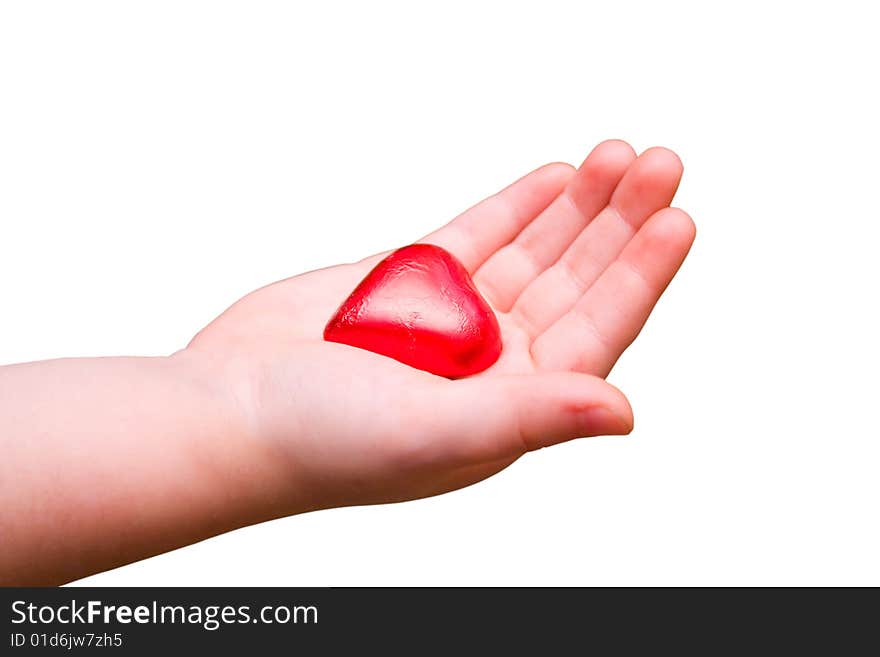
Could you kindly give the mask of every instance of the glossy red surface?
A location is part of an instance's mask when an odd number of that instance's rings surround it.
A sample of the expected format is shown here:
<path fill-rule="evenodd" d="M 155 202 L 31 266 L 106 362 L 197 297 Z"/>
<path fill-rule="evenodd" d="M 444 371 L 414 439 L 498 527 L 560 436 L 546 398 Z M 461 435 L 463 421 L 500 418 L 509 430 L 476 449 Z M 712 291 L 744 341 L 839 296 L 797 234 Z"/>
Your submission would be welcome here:
<path fill-rule="evenodd" d="M 449 378 L 463 377 L 485 370 L 498 359 L 502 346 L 499 326 L 494 313 L 477 290 L 463 265 L 450 253 L 439 247 L 427 244 L 416 244 L 399 249 L 384 259 L 369 273 L 340 307 L 325 328 L 324 339 L 361 348 L 390 357 L 414 367 Z"/>

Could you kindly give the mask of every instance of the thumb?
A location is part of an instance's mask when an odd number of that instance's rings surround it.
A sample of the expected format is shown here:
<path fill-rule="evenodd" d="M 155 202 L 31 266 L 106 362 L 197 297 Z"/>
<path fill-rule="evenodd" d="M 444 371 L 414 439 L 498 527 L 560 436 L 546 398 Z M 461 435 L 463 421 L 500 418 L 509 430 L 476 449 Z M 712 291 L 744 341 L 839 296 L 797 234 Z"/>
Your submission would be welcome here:
<path fill-rule="evenodd" d="M 601 378 L 572 371 L 536 374 L 470 378 L 446 383 L 444 393 L 432 395 L 431 412 L 434 426 L 445 435 L 443 451 L 457 462 L 481 462 L 518 456 L 524 453 L 580 437 L 629 433 L 633 426 L 632 410 L 624 394 Z"/>

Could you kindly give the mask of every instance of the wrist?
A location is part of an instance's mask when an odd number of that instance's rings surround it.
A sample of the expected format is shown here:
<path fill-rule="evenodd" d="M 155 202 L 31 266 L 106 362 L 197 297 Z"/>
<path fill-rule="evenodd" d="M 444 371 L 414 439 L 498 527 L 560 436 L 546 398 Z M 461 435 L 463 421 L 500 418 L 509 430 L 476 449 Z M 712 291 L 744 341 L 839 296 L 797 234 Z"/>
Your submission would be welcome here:
<path fill-rule="evenodd" d="M 295 474 L 289 466 L 289 451 L 264 435 L 260 419 L 259 378 L 252 360 L 189 347 L 169 357 L 169 362 L 178 372 L 177 376 L 188 380 L 199 400 L 196 404 L 212 427 L 210 431 L 194 437 L 192 446 L 200 470 L 213 481 L 218 497 L 224 500 L 226 521 L 238 527 L 305 511 L 310 508 L 297 488 Z"/>

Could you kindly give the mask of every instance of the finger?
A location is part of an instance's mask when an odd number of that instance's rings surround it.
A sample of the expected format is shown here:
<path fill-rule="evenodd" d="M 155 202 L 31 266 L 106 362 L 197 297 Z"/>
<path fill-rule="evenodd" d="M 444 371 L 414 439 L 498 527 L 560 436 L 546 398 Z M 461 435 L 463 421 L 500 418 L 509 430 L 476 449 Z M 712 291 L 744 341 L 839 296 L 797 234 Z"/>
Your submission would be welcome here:
<path fill-rule="evenodd" d="M 406 456 L 410 464 L 414 458 L 429 459 L 432 464 L 458 467 L 469 464 L 495 462 L 578 437 L 628 433 L 632 428 L 632 412 L 628 402 L 622 393 L 602 379 L 581 374 L 559 372 L 553 373 L 482 377 L 442 383 L 421 411 L 421 425 L 425 432 L 418 441 L 418 449 Z"/>
<path fill-rule="evenodd" d="M 475 282 L 497 308 L 506 312 L 525 287 L 558 258 L 586 225 L 607 205 L 617 184 L 635 158 L 635 154 L 630 146 L 623 141 L 611 140 L 600 144 L 590 153 L 560 196 L 538 217 L 524 228 L 510 244 L 499 250 L 476 272 Z"/>
<path fill-rule="evenodd" d="M 653 215 L 631 241 L 615 262 L 611 264 L 574 307 L 537 338 L 532 346 L 532 355 L 539 367 L 548 370 L 568 370 L 606 376 L 621 354 L 637 336 L 657 301 L 683 262 L 695 237 L 695 225 L 686 213 L 676 208 L 666 208 Z"/>
<path fill-rule="evenodd" d="M 626 172 L 613 194 L 610 202 L 580 234 L 555 264 L 545 271 L 523 291 L 512 309 L 515 320 L 534 338 L 567 312 L 618 256 L 649 216 L 670 204 L 678 187 L 683 170 L 681 162 L 676 154 L 664 148 L 652 148 L 644 152 Z"/>
<path fill-rule="evenodd" d="M 523 228 L 546 208 L 562 191 L 574 173 L 574 167 L 564 163 L 552 163 L 533 171 L 501 191 L 472 207 L 438 230 L 419 240 L 441 246 L 457 256 L 472 274 L 489 256 L 512 240 Z"/>

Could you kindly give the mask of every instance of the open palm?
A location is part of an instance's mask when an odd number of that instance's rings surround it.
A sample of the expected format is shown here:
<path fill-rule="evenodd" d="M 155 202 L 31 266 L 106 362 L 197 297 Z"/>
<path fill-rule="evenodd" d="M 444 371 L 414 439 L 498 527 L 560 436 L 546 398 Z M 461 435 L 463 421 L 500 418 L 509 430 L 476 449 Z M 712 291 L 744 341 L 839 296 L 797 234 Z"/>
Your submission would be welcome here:
<path fill-rule="evenodd" d="M 683 171 L 673 152 L 657 147 L 637 156 L 624 141 L 606 141 L 595 148 L 577 170 L 563 163 L 544 166 L 475 206 L 421 241 L 443 246 L 461 260 L 496 313 L 502 330 L 503 354 L 491 368 L 469 379 L 448 381 L 364 350 L 321 340 L 324 326 L 338 306 L 385 253 L 354 263 L 311 272 L 268 286 L 243 298 L 199 334 L 189 348 L 225 362 L 256 438 L 255 449 L 265 450 L 279 465 L 279 476 L 295 471 L 297 483 L 290 494 L 291 502 L 306 508 L 410 499 L 462 487 L 499 471 L 527 451 L 581 436 L 629 432 L 633 421 L 624 395 L 602 380 L 639 330 L 687 254 L 694 237 L 694 224 L 685 212 L 669 207 Z"/>

